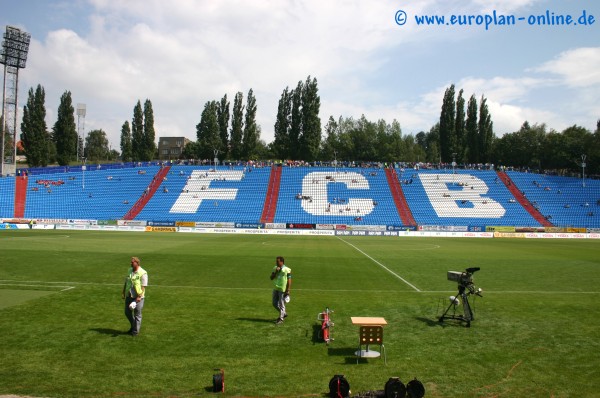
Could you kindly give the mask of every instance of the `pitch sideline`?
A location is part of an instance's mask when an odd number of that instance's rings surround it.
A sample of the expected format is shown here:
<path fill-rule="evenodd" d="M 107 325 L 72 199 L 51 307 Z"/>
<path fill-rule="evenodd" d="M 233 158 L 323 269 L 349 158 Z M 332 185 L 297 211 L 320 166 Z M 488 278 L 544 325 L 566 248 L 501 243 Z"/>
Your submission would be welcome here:
<path fill-rule="evenodd" d="M 350 246 L 378 265 L 385 270 L 400 280 L 413 289 L 417 292 L 421 292 L 421 290 L 396 273 L 363 251 L 354 245 L 346 241 L 338 236 L 337 238 L 341 241 Z"/>

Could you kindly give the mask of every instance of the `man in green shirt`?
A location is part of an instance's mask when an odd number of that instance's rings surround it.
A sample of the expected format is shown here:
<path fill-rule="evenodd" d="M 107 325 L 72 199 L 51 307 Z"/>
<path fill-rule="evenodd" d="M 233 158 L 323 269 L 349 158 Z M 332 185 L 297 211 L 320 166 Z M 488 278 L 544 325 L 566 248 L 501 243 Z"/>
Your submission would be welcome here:
<path fill-rule="evenodd" d="M 130 323 L 130 328 L 128 333 L 135 337 L 139 334 L 142 320 L 142 312 L 144 305 L 146 289 L 148 282 L 148 273 L 141 267 L 139 257 L 131 257 L 131 267 L 128 275 L 125 279 L 125 283 L 123 287 L 122 298 L 125 299 L 125 314 Z"/>
<path fill-rule="evenodd" d="M 271 273 L 270 279 L 274 281 L 274 288 L 272 298 L 273 307 L 279 311 L 279 316 L 275 323 L 279 324 L 283 323 L 285 317 L 287 317 L 286 306 L 286 298 L 289 298 L 292 279 L 291 269 L 285 266 L 283 257 L 280 256 L 276 258 L 276 264 Z"/>

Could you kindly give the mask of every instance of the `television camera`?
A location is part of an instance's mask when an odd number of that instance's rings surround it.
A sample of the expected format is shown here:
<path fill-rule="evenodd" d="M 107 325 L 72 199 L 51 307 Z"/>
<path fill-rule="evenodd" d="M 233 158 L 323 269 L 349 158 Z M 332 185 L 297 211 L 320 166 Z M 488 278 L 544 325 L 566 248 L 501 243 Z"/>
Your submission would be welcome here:
<path fill-rule="evenodd" d="M 473 274 L 481 269 L 479 267 L 471 267 L 462 272 L 452 271 L 447 271 L 447 280 L 459 283 L 458 284 L 458 294 L 455 296 L 450 296 L 450 304 L 438 321 L 442 322 L 446 319 L 452 319 L 464 322 L 466 322 L 466 327 L 470 327 L 470 323 L 474 318 L 473 312 L 469 300 L 469 295 L 474 295 L 482 297 L 482 289 L 476 287 L 473 281 Z M 463 314 L 456 314 L 457 308 L 460 304 L 460 299 L 462 299 Z M 452 308 L 452 314 L 448 314 Z"/>

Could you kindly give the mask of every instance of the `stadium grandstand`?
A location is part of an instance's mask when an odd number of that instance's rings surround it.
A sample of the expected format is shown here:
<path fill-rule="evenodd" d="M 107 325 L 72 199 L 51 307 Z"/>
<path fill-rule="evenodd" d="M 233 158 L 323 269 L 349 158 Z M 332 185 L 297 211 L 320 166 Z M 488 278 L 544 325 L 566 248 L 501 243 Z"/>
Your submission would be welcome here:
<path fill-rule="evenodd" d="M 454 227 L 480 231 L 489 226 L 516 226 L 529 228 L 558 227 L 600 229 L 600 181 L 527 172 L 495 170 L 491 167 L 464 168 L 432 167 L 420 164 L 385 166 L 378 164 L 332 166 L 258 163 L 224 165 L 220 166 L 146 162 L 140 163 L 89 165 L 85 167 L 53 167 L 18 170 L 17 176 L 0 178 L 0 218 L 34 220 L 93 220 L 105 222 L 120 220 L 134 220 L 173 223 L 229 223 L 236 226 L 259 227 L 272 224 L 290 228 L 313 228 L 324 225 L 369 226 L 384 226 L 388 229 L 416 229 L 429 226 Z"/>

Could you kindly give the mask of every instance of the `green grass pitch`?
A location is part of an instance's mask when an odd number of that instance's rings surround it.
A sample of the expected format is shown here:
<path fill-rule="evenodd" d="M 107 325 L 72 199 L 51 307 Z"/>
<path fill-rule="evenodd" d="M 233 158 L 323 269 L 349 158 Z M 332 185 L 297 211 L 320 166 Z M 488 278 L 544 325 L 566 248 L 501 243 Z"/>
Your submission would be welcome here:
<path fill-rule="evenodd" d="M 323 397 L 334 374 L 345 374 L 353 394 L 382 389 L 389 378 L 397 376 L 405 383 L 416 377 L 425 385 L 427 397 L 600 397 L 600 243 L 592 240 L 548 240 L 362 237 L 308 237 L 258 236 L 26 230 L 0 232 L 0 393 L 52 397 L 186 397 L 214 395 L 210 390 L 215 367 L 225 369 L 226 396 Z M 446 279 L 447 270 L 461 271 L 470 266 L 482 267 L 474 276 L 475 284 L 483 289 L 485 297 L 474 300 L 475 318 L 469 329 L 451 320 L 440 324 L 437 319 L 458 287 Z M 137 339 L 122 333 L 129 327 L 123 314 L 122 285 L 132 255 L 139 256 L 150 278 L 141 333 Z M 382 316 L 388 321 L 384 335 L 387 367 L 381 357 L 357 362 L 353 354 L 358 344 L 358 327 L 351 325 L 350 316 Z M 289 317 L 283 325 L 272 324 L 278 313 L 271 307 L 270 272 L 276 256 L 282 255 L 293 272 L 292 300 L 288 307 Z M 327 307 L 333 310 L 332 342 L 328 346 L 319 341 L 317 315 Z"/>

